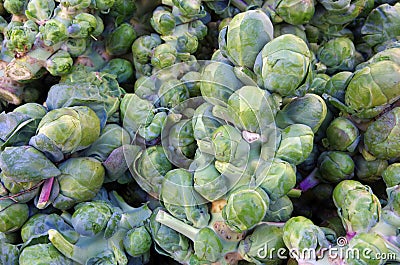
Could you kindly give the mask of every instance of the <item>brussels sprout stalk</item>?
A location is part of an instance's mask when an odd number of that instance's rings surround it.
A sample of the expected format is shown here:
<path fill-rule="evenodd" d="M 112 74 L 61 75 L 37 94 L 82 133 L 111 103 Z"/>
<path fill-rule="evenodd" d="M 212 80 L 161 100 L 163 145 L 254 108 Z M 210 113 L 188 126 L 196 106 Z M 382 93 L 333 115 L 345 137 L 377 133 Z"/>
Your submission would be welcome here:
<path fill-rule="evenodd" d="M 304 192 L 316 186 L 320 183 L 320 179 L 317 178 L 318 168 L 316 168 L 299 184 L 299 188 Z"/>

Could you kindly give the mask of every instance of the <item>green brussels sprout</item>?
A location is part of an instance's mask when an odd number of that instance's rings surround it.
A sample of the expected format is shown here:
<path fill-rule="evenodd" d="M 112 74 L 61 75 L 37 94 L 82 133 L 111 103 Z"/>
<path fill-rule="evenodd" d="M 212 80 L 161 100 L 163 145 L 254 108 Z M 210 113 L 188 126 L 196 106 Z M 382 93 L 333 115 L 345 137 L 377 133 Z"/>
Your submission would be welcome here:
<path fill-rule="evenodd" d="M 307 43 L 308 42 L 305 30 L 299 25 L 295 25 L 283 23 L 278 24 L 274 25 L 274 38 L 276 38 L 282 35 L 288 34 L 292 34 L 297 36 L 299 37 Z"/>
<path fill-rule="evenodd" d="M 309 172 L 316 168 L 317 166 L 317 160 L 320 154 L 320 152 L 319 148 L 317 144 L 314 144 L 313 147 L 312 151 L 305 161 L 298 165 L 300 170 L 307 172 Z"/>
<path fill-rule="evenodd" d="M 388 166 L 388 162 L 387 160 L 383 160 L 377 159 L 373 161 L 367 161 L 363 156 L 359 155 L 354 158 L 355 166 L 355 174 L 360 181 L 365 182 L 374 182 L 379 180 L 382 179 L 382 176 Z"/>
<path fill-rule="evenodd" d="M 124 238 L 123 243 L 125 249 L 128 254 L 134 257 L 140 256 L 149 252 L 150 248 L 152 244 L 152 240 L 151 236 L 147 230 L 144 226 L 140 226 L 140 227 L 135 228 L 128 231 L 128 232 Z"/>
<path fill-rule="evenodd" d="M 164 211 L 160 210 L 157 214 L 155 220 L 168 227 L 182 234 L 188 238 L 193 241 L 194 254 L 196 255 L 198 259 L 210 262 L 215 262 L 220 259 L 222 255 L 223 247 L 221 240 L 215 232 L 210 228 L 206 227 L 199 229 L 193 227 L 185 223 L 174 218 Z"/>
<path fill-rule="evenodd" d="M 242 166 L 248 162 L 250 147 L 249 143 L 244 140 L 239 130 L 231 125 L 222 125 L 215 130 L 213 134 L 211 139 L 215 152 L 215 159 L 222 162 L 228 162 L 238 167 Z"/>
<path fill-rule="evenodd" d="M 361 30 L 362 38 L 372 47 L 379 45 L 387 41 L 396 40 L 400 34 L 399 25 L 400 27 L 400 19 L 399 15 L 400 11 L 400 4 L 398 3 L 392 6 L 386 3 L 377 7 L 369 13 L 367 17 Z"/>
<path fill-rule="evenodd" d="M 0 200 L 0 232 L 7 233 L 13 232 L 19 230 L 29 218 L 29 208 L 27 204 L 21 203 L 17 203 L 8 198 L 4 200 Z"/>
<path fill-rule="evenodd" d="M 189 98 L 189 93 L 186 87 L 183 83 L 176 79 L 170 79 L 170 80 L 163 82 L 161 86 L 160 87 L 158 94 L 160 99 L 160 105 L 164 107 L 171 108 L 175 107 Z"/>
<path fill-rule="evenodd" d="M 35 135 L 38 125 L 40 121 L 47 112 L 45 108 L 41 105 L 34 103 L 27 103 L 16 108 L 13 112 L 5 113 L 6 112 L 0 113 L 0 138 L 2 142 L 1 147 L 2 149 L 8 146 L 16 146 L 27 145 L 31 137 Z"/>
<path fill-rule="evenodd" d="M 63 153 L 71 153 L 82 150 L 88 147 L 97 140 L 100 134 L 100 121 L 95 112 L 88 107 L 84 106 L 78 106 L 76 107 L 69 107 L 52 110 L 45 115 L 39 124 L 36 136 L 32 137 L 29 143 L 31 145 L 50 156 L 53 161 L 59 161 L 63 159 Z"/>
<path fill-rule="evenodd" d="M 350 265 L 366 264 L 377 265 L 382 265 L 386 263 L 386 260 L 377 258 L 378 257 L 383 257 L 390 252 L 386 245 L 385 240 L 378 235 L 373 233 L 360 233 L 353 237 L 349 242 L 348 247 L 355 251 L 359 251 L 359 253 L 364 253 L 361 255 L 349 255 L 346 259 L 346 263 Z"/>
<path fill-rule="evenodd" d="M 154 49 L 154 53 L 152 59 L 151 57 L 151 61 L 152 65 L 158 69 L 161 69 L 166 68 L 171 66 L 176 62 L 177 56 L 177 52 L 175 48 L 171 45 L 165 43 L 158 46 Z"/>
<path fill-rule="evenodd" d="M 161 35 L 171 35 L 173 32 L 175 28 L 176 24 L 175 18 L 171 12 L 167 9 L 161 6 L 159 6 L 153 11 L 153 15 L 150 20 L 150 22 L 155 31 Z"/>
<path fill-rule="evenodd" d="M 52 46 L 60 43 L 67 40 L 68 38 L 68 30 L 66 25 L 62 22 L 54 18 L 49 20 L 45 22 L 45 24 L 39 27 L 39 32 L 41 33 L 44 44 L 48 46 Z"/>
<path fill-rule="evenodd" d="M 370 0 L 342 1 L 334 1 L 328 0 L 324 2 L 324 7 L 327 6 L 327 9 L 321 8 L 320 11 L 322 11 L 320 15 L 318 15 L 318 20 L 322 21 L 328 24 L 328 25 L 332 24 L 341 28 L 346 24 L 354 20 L 359 16 L 363 15 L 364 13 L 367 14 L 372 10 L 374 5 L 374 1 Z"/>
<path fill-rule="evenodd" d="M 17 246 L 6 242 L 2 242 L 1 244 L 0 251 L 0 262 L 1 264 L 14 265 L 18 265 L 19 263 L 19 256 L 20 252 Z"/>
<path fill-rule="evenodd" d="M 400 108 L 398 107 L 386 113 L 380 117 L 374 122 L 368 126 L 367 130 L 364 135 L 364 143 L 368 151 L 374 156 L 379 159 L 390 159 L 399 157 L 398 150 L 400 147 L 400 133 L 399 128 L 397 125 L 400 115 Z"/>
<path fill-rule="evenodd" d="M 72 243 L 74 243 L 78 240 L 79 234 L 68 224 L 67 224 L 63 218 L 56 214 L 43 214 L 39 213 L 29 218 L 29 220 L 22 226 L 21 231 L 21 237 L 23 241 L 25 246 L 38 244 L 45 244 L 50 242 L 48 239 L 48 229 L 55 229 L 61 233 L 62 233 L 65 238 Z"/>
<path fill-rule="evenodd" d="M 80 235 L 92 237 L 98 234 L 105 229 L 113 213 L 113 209 L 111 208 L 109 204 L 103 201 L 95 201 L 91 202 L 86 202 L 76 205 L 75 210 L 73 214 L 71 219 L 71 223 L 76 232 L 78 232 Z"/>
<path fill-rule="evenodd" d="M 398 47 L 394 47 L 396 48 L 389 48 L 375 54 L 367 61 L 359 64 L 358 66 L 357 64 L 356 70 L 358 70 L 364 68 L 364 67 L 376 62 L 383 61 L 390 61 L 394 62 L 399 65 L 400 65 L 400 48 Z"/>
<path fill-rule="evenodd" d="M 216 105 L 226 106 L 228 99 L 231 95 L 235 91 L 243 86 L 242 82 L 237 78 L 234 72 L 233 67 L 224 63 L 213 62 L 204 67 L 200 86 L 201 93 L 204 99 L 211 104 Z"/>
<path fill-rule="evenodd" d="M 188 220 L 195 227 L 204 227 L 208 224 L 210 217 L 207 206 L 199 194 L 194 190 L 193 183 L 193 175 L 185 169 L 179 168 L 178 169 L 174 169 L 167 172 L 164 177 L 161 188 L 161 198 L 166 209 L 177 218 L 183 220 Z"/>
<path fill-rule="evenodd" d="M 96 0 L 95 2 L 94 0 L 95 9 L 102 11 L 100 12 L 108 13 L 113 6 L 114 6 L 115 2 L 115 0 Z"/>
<path fill-rule="evenodd" d="M 286 22 L 293 25 L 299 25 L 307 23 L 310 21 L 314 14 L 315 10 L 314 6 L 315 4 L 313 0 L 306 1 L 290 0 L 280 0 L 275 2 L 275 12 Z"/>
<path fill-rule="evenodd" d="M 97 159 L 100 161 L 105 161 L 109 157 L 113 150 L 125 144 L 130 144 L 131 140 L 129 133 L 123 128 L 116 124 L 107 124 L 102 131 L 98 139 L 88 148 L 83 151 L 82 155 L 88 157 L 92 157 Z"/>
<path fill-rule="evenodd" d="M 355 47 L 353 43 L 349 38 L 341 37 L 330 40 L 319 47 L 317 56 L 320 62 L 324 64 L 327 68 L 327 73 L 330 74 L 340 71 L 352 71 L 355 66 Z"/>
<path fill-rule="evenodd" d="M 236 232 L 242 232 L 253 228 L 264 219 L 270 203 L 270 199 L 265 191 L 259 188 L 255 189 L 250 189 L 243 186 L 237 190 L 232 192 L 229 196 L 226 204 L 222 211 L 222 216 L 224 220 L 230 229 Z"/>
<path fill-rule="evenodd" d="M 208 27 L 200 20 L 195 20 L 190 22 L 189 21 L 188 28 L 189 26 L 188 31 L 191 35 L 195 36 L 200 40 L 205 39 L 203 38 L 207 35 L 208 29 Z"/>
<path fill-rule="evenodd" d="M 362 185 L 360 182 L 351 180 L 344 180 L 335 187 L 333 194 L 333 200 L 338 210 L 339 215 L 341 218 L 344 226 L 348 235 L 353 235 L 357 233 L 367 232 L 378 223 L 381 213 L 381 205 L 378 198 L 373 194 L 369 187 Z"/>
<path fill-rule="evenodd" d="M 65 210 L 71 208 L 77 203 L 90 200 L 95 197 L 102 186 L 105 175 L 105 169 L 99 161 L 93 158 L 85 157 L 78 158 L 71 158 L 60 164 L 59 168 L 62 174 L 58 178 L 60 192 L 57 197 L 53 202 L 53 206 L 59 209 Z"/>
<path fill-rule="evenodd" d="M 330 79 L 331 77 L 328 75 L 323 73 L 319 73 L 315 75 L 314 76 L 312 82 L 310 86 L 309 91 L 321 96 L 324 92 L 325 87 L 327 83 Z"/>
<path fill-rule="evenodd" d="M 52 265 L 73 265 L 74 263 L 73 261 L 67 258 L 60 253 L 52 244 L 48 243 L 49 244 L 39 244 L 26 247 L 21 252 L 19 259 L 19 265 L 43 265 L 47 264 Z"/>
<path fill-rule="evenodd" d="M 345 95 L 345 103 L 354 111 L 355 115 L 361 118 L 372 118 L 382 112 L 387 105 L 391 104 L 399 98 L 398 92 L 400 88 L 400 65 L 397 64 L 391 61 L 378 61 L 367 66 L 355 72 L 348 84 Z"/>
<path fill-rule="evenodd" d="M 87 38 L 93 33 L 97 26 L 97 21 L 96 17 L 88 13 L 80 13 L 75 16 L 72 20 L 70 25 L 69 25 L 67 29 L 68 32 L 68 36 L 72 38 Z"/>
<path fill-rule="evenodd" d="M 30 146 L 21 146 L 19 147 L 7 147 L 4 151 L 0 153 L 0 168 L 3 174 L 17 182 L 38 181 L 49 178 L 59 176 L 61 173 L 59 169 L 42 153 L 34 148 Z"/>
<path fill-rule="evenodd" d="M 327 151 L 322 153 L 318 159 L 318 167 L 320 175 L 323 181 L 331 183 L 337 183 L 343 180 L 352 178 L 354 175 L 354 171 L 355 165 L 353 159 L 347 154 L 343 152 L 335 151 Z"/>
<path fill-rule="evenodd" d="M 186 167 L 189 161 L 185 161 L 193 158 L 195 154 L 197 146 L 193 134 L 192 121 L 189 119 L 183 119 L 172 125 L 168 133 L 168 142 L 163 143 L 167 155 L 171 162 L 182 167 Z"/>
<path fill-rule="evenodd" d="M 187 88 L 189 92 L 190 97 L 196 97 L 201 96 L 200 86 L 201 74 L 201 73 L 193 71 L 189 71 L 191 72 L 187 72 L 185 75 L 184 74 L 180 80 L 183 84 L 184 83 Z"/>
<path fill-rule="evenodd" d="M 143 151 L 134 166 L 134 170 L 137 172 L 135 176 L 139 185 L 150 194 L 154 194 L 158 197 L 160 193 L 161 185 L 164 177 L 166 173 L 172 169 L 172 165 L 164 151 L 164 147 L 156 145 L 158 146 L 152 146 Z"/>
<path fill-rule="evenodd" d="M 269 208 L 264 218 L 264 221 L 271 222 L 284 222 L 288 221 L 291 217 L 292 213 L 294 209 L 293 204 L 289 197 L 285 195 L 285 196 L 282 197 L 274 201 L 271 201 Z"/>
<path fill-rule="evenodd" d="M 276 124 L 281 128 L 285 128 L 290 125 L 295 124 L 304 124 L 310 127 L 314 133 L 316 133 L 324 120 L 326 116 L 327 111 L 327 107 L 324 100 L 319 96 L 315 94 L 306 94 L 305 96 L 296 98 L 283 107 L 280 111 L 277 112 L 276 119 Z"/>
<path fill-rule="evenodd" d="M 300 38 L 291 34 L 286 34 L 278 37 L 267 43 L 258 55 L 254 65 L 254 71 L 257 75 L 260 84 L 265 88 L 272 92 L 276 92 L 283 96 L 291 96 L 296 95 L 301 86 L 304 85 L 308 86 L 311 63 L 311 54 L 305 42 Z"/>
<path fill-rule="evenodd" d="M 161 136 L 161 134 L 164 128 L 165 123 L 168 117 L 167 113 L 165 112 L 159 112 L 155 114 L 153 119 L 150 124 L 146 127 L 142 127 L 138 129 L 138 134 L 142 137 L 148 142 L 150 142 L 156 139 Z"/>
<path fill-rule="evenodd" d="M 280 143 L 278 148 L 276 152 L 276 157 L 286 161 L 292 164 L 297 165 L 305 161 L 312 151 L 313 147 L 313 141 L 314 135 L 311 128 L 309 126 L 302 124 L 294 124 L 289 126 L 282 130 L 282 134 Z"/>
<path fill-rule="evenodd" d="M 157 46 L 161 44 L 161 40 L 159 36 L 156 34 L 153 34 L 149 35 L 141 36 L 134 41 L 132 45 L 132 50 L 133 58 L 138 62 L 141 64 L 145 64 L 149 62 L 152 56 L 153 51 Z"/>
<path fill-rule="evenodd" d="M 266 224 L 260 224 L 256 226 L 252 233 L 248 235 L 245 239 L 241 241 L 238 247 L 238 253 L 242 256 L 244 260 L 257 264 L 261 263 L 273 265 L 274 264 L 280 264 L 279 259 L 276 253 L 272 253 L 272 249 L 283 249 L 285 246 L 283 240 L 283 229 L 272 225 Z"/>
<path fill-rule="evenodd" d="M 21 0 L 15 0 L 17 1 L 11 0 L 6 0 L 3 2 L 3 6 L 6 11 L 14 15 L 18 15 L 23 14 L 25 8 L 26 2 L 27 1 Z"/>
<path fill-rule="evenodd" d="M 104 72 L 117 76 L 117 81 L 122 84 L 125 83 L 129 82 L 133 78 L 133 74 L 134 70 L 131 62 L 128 60 L 121 58 L 114 58 L 107 62 L 107 63 L 101 70 L 101 72 Z"/>
<path fill-rule="evenodd" d="M 400 201 L 400 191 L 399 186 L 393 186 L 395 187 L 387 188 L 387 192 L 388 198 L 387 204 L 382 210 L 382 218 L 386 224 L 390 225 L 392 229 L 391 228 L 392 232 L 387 232 L 385 231 L 386 234 L 395 234 L 394 230 L 397 229 L 397 228 L 400 224 L 399 219 L 400 221 L 400 209 L 399 205 Z M 379 225 L 376 226 L 379 228 Z"/>
<path fill-rule="evenodd" d="M 240 129 L 265 135 L 267 126 L 268 127 L 274 126 L 274 116 L 278 110 L 278 106 L 276 106 L 272 95 L 267 91 L 254 86 L 245 86 L 235 91 L 229 98 L 227 103 L 228 107 L 225 109 L 219 106 L 214 106 L 213 111 L 214 116 L 216 116 L 222 119 L 227 120 L 231 119 L 235 125 Z M 223 115 L 225 111 L 226 115 Z"/>
<path fill-rule="evenodd" d="M 181 0 L 172 0 L 173 6 L 178 8 L 182 15 L 188 17 L 197 17 L 202 10 L 201 0 L 191 0 L 187 1 Z"/>
<path fill-rule="evenodd" d="M 296 184 L 296 174 L 295 167 L 289 163 L 285 161 L 278 159 L 272 159 L 274 160 L 262 161 L 256 170 L 255 175 L 257 185 L 264 190 L 272 201 L 275 201 L 287 194 L 290 190 L 294 188 Z"/>
<path fill-rule="evenodd" d="M 226 64 L 232 66 L 233 66 L 232 62 L 223 55 L 220 49 L 217 50 L 212 54 L 211 61 L 213 61 Z"/>
<path fill-rule="evenodd" d="M 356 150 L 360 137 L 359 131 L 357 127 L 348 119 L 343 117 L 339 117 L 332 121 L 326 130 L 326 134 L 327 138 L 323 140 L 325 146 L 332 150 L 345 151 L 353 152 Z"/>
<path fill-rule="evenodd" d="M 116 28 L 110 33 L 107 36 L 105 44 L 106 47 L 106 51 L 110 54 L 115 56 L 120 55 L 122 55 L 128 52 L 137 36 L 135 31 L 133 27 L 129 24 L 127 23 L 123 23 Z"/>
<path fill-rule="evenodd" d="M 42 180 L 31 181 L 27 182 L 20 182 L 16 181 L 13 177 L 8 177 L 2 172 L 0 173 L 1 185 L 1 196 L 10 196 L 16 201 L 20 203 L 26 203 L 32 200 L 38 194 L 39 190 L 40 183 Z"/>
<path fill-rule="evenodd" d="M 126 94 L 121 101 L 120 109 L 123 126 L 123 128 L 128 131 L 132 138 L 134 138 L 135 134 L 141 127 L 145 127 L 149 126 L 154 117 L 154 107 L 152 103 L 148 100 L 139 98 L 136 94 Z"/>
<path fill-rule="evenodd" d="M 5 39 L 5 45 L 9 51 L 18 54 L 24 54 L 31 50 L 32 46 L 33 46 L 37 36 L 39 29 L 36 23 L 28 19 L 25 23 L 19 22 L 10 22 L 7 26 L 4 31 Z"/>
<path fill-rule="evenodd" d="M 270 20 L 266 14 L 260 10 L 249 10 L 235 15 L 229 25 L 221 30 L 219 34 L 219 47 L 223 55 L 226 57 L 236 65 L 252 68 L 258 54 L 264 46 L 266 44 L 273 39 L 273 26 Z"/>
<path fill-rule="evenodd" d="M 159 212 L 162 211 L 161 208 L 156 208 L 153 212 L 152 216 L 150 218 L 150 223 L 149 225 L 153 240 L 154 240 L 155 248 L 160 254 L 171 257 L 175 260 L 179 262 L 187 261 L 187 258 L 192 254 L 192 250 L 187 237 L 165 225 L 162 224 L 156 220 Z"/>
<path fill-rule="evenodd" d="M 222 125 L 222 121 L 214 116 L 212 112 L 214 106 L 209 103 L 204 103 L 196 108 L 195 112 L 192 118 L 193 133 L 193 137 L 197 140 L 210 140 L 214 131 Z"/>
<path fill-rule="evenodd" d="M 283 240 L 286 246 L 290 250 L 295 250 L 298 256 L 295 258 L 302 259 L 310 259 L 310 257 L 304 256 L 301 255 L 307 255 L 308 252 L 303 250 L 316 249 L 320 247 L 327 247 L 329 243 L 325 237 L 324 233 L 321 228 L 317 226 L 310 220 L 305 217 L 301 216 L 296 216 L 298 217 L 293 217 L 286 222 L 283 228 Z"/>
<path fill-rule="evenodd" d="M 393 187 L 400 184 L 400 163 L 394 163 L 390 165 L 382 172 L 382 177 L 385 183 L 388 188 Z"/>
<path fill-rule="evenodd" d="M 52 75 L 57 76 L 61 76 L 67 74 L 72 71 L 73 60 L 68 52 L 61 50 L 59 50 L 48 59 L 46 61 L 46 68 L 49 72 Z"/>

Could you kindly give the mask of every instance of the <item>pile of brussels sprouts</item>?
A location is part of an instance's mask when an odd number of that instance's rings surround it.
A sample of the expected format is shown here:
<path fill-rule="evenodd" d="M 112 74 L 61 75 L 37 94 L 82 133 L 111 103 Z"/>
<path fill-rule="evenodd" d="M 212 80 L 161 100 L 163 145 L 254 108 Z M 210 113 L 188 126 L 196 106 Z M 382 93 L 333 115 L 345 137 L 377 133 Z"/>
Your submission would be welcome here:
<path fill-rule="evenodd" d="M 5 0 L 0 3 L 0 172 L 0 265 L 138 265 L 143 264 L 232 265 L 259 264 L 274 265 L 371 265 L 400 264 L 400 2 L 392 0 L 121 0 Z"/>

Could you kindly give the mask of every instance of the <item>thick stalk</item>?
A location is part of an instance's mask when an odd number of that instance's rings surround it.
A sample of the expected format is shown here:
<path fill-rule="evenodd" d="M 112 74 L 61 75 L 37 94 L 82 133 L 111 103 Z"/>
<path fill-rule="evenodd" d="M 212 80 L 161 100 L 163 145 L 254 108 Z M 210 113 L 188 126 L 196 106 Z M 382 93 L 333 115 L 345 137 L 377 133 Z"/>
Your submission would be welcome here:
<path fill-rule="evenodd" d="M 156 221 L 176 231 L 185 236 L 194 242 L 199 231 L 199 229 L 193 227 L 173 217 L 170 214 L 160 209 L 156 216 Z"/>
<path fill-rule="evenodd" d="M 315 168 L 299 185 L 299 188 L 304 192 L 316 186 L 321 182 L 319 178 L 317 177 L 318 169 L 319 168 Z"/>

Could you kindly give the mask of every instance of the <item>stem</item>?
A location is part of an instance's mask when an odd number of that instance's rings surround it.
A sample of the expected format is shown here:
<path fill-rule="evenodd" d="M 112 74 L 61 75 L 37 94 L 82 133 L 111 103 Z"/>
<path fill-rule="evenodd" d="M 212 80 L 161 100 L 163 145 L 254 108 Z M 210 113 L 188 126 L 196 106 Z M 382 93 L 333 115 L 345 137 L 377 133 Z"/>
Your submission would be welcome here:
<path fill-rule="evenodd" d="M 187 237 L 194 242 L 199 231 L 199 229 L 197 229 L 173 217 L 170 214 L 160 209 L 156 216 L 156 221 L 174 230 Z"/>
<path fill-rule="evenodd" d="M 262 224 L 266 224 L 270 226 L 278 227 L 279 228 L 283 228 L 285 224 L 285 222 L 262 222 Z"/>
<path fill-rule="evenodd" d="M 316 176 L 318 171 L 318 168 L 316 168 L 299 184 L 299 188 L 304 192 L 316 186 L 320 183 L 320 178 L 319 180 Z"/>
<path fill-rule="evenodd" d="M 286 195 L 289 197 L 294 198 L 299 198 L 302 194 L 302 190 L 300 189 L 296 189 L 294 188 L 290 190 Z"/>
<path fill-rule="evenodd" d="M 54 177 L 52 177 L 50 178 L 45 180 L 45 181 L 42 187 L 38 201 L 37 205 L 35 206 L 39 209 L 44 209 L 46 206 L 50 198 L 51 193 L 54 181 Z"/>
<path fill-rule="evenodd" d="M 246 11 L 248 7 L 248 4 L 242 0 L 231 0 L 231 4 L 237 8 L 242 12 Z"/>
<path fill-rule="evenodd" d="M 48 231 L 49 239 L 54 246 L 65 256 L 68 258 L 72 258 L 74 254 L 74 248 L 76 247 L 63 237 L 63 235 L 56 230 L 52 229 L 51 229 Z"/>

